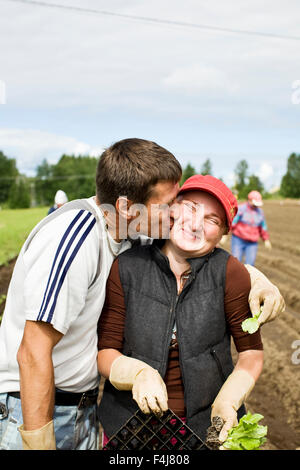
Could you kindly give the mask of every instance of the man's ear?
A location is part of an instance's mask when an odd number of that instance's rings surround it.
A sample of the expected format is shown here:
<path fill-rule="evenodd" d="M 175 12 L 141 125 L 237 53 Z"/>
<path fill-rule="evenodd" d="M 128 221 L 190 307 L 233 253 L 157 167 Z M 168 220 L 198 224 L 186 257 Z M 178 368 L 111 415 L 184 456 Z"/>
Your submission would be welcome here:
<path fill-rule="evenodd" d="M 116 209 L 120 216 L 124 219 L 130 220 L 134 217 L 133 216 L 131 213 L 130 208 L 132 205 L 132 201 L 128 200 L 126 196 L 120 196 L 117 200 L 115 205 L 116 207 Z"/>

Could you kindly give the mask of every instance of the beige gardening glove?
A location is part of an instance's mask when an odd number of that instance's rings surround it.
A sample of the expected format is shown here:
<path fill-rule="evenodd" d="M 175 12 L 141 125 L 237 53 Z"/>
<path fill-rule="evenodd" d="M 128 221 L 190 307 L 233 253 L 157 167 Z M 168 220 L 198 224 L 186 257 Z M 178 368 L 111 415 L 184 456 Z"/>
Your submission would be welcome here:
<path fill-rule="evenodd" d="M 281 313 L 285 311 L 285 302 L 278 288 L 268 280 L 269 279 L 256 268 L 250 265 L 244 265 L 250 274 L 251 282 L 251 289 L 249 295 L 249 306 L 253 316 L 259 314 L 261 306 L 263 303 L 263 308 L 262 312 L 258 318 L 259 325 L 273 320 Z"/>
<path fill-rule="evenodd" d="M 255 384 L 254 378 L 244 369 L 237 369 L 232 372 L 227 379 L 220 390 L 212 405 L 211 420 L 216 416 L 218 416 L 222 418 L 224 422 L 223 428 L 221 430 L 219 436 L 219 441 L 223 443 L 227 438 L 228 433 L 230 429 L 238 424 L 237 419 L 237 411 L 249 395 Z"/>
<path fill-rule="evenodd" d="M 158 416 L 161 416 L 168 408 L 168 398 L 165 384 L 158 371 L 142 361 L 122 355 L 115 359 L 111 367 L 109 379 L 113 386 L 119 390 L 132 390 L 132 395 L 134 399 L 143 413 L 148 414 L 152 412 Z"/>
<path fill-rule="evenodd" d="M 23 449 L 26 450 L 56 450 L 56 442 L 54 430 L 54 424 L 52 420 L 41 428 L 35 430 L 25 431 L 22 424 L 18 429 L 21 435 L 22 439 Z"/>

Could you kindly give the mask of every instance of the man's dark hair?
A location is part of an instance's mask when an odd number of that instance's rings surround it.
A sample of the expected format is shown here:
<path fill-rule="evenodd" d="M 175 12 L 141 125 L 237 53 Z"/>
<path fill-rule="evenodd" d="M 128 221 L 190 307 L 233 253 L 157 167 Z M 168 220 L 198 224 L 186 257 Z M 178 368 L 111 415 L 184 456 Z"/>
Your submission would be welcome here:
<path fill-rule="evenodd" d="M 125 196 L 134 203 L 138 203 L 145 204 L 151 195 L 153 187 L 160 181 L 170 181 L 175 183 L 180 180 L 182 173 L 181 166 L 173 154 L 157 144 L 151 141 L 135 138 L 130 138 L 116 142 L 104 151 L 100 158 L 97 168 L 96 179 L 96 190 L 97 196 L 101 204 L 110 204 L 115 205 L 117 199 L 121 196 Z"/>

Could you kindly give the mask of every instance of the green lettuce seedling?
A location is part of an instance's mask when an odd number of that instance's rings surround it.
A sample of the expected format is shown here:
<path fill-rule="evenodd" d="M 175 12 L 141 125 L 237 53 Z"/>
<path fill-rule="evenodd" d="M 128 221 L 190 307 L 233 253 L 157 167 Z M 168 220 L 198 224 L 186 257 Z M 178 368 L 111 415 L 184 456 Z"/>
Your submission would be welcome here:
<path fill-rule="evenodd" d="M 262 309 L 260 309 L 260 312 L 252 317 L 247 319 L 242 322 L 242 328 L 244 332 L 249 332 L 247 333 L 252 334 L 256 332 L 259 328 L 259 324 L 258 319 L 261 313 L 262 313 Z"/>
<path fill-rule="evenodd" d="M 227 440 L 223 444 L 223 448 L 231 450 L 258 450 L 266 441 L 267 430 L 268 430 L 267 426 L 263 426 L 258 424 L 259 421 L 264 418 L 261 414 L 254 414 L 248 413 L 240 419 L 239 424 L 231 429 L 228 434 Z"/>

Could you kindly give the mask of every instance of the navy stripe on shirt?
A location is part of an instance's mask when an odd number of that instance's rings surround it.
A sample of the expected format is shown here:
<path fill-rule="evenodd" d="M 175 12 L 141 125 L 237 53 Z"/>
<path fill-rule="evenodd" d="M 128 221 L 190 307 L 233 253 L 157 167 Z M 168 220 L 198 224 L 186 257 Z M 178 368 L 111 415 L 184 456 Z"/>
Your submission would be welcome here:
<path fill-rule="evenodd" d="M 96 222 L 96 221 L 95 217 L 91 222 L 88 227 L 85 231 L 75 247 L 64 268 L 62 274 L 58 283 L 53 302 L 47 319 L 47 322 L 51 322 L 56 304 L 58 295 L 59 293 L 67 273 L 69 268 L 73 261 L 78 251 L 92 229 Z"/>
<path fill-rule="evenodd" d="M 62 255 L 53 278 L 52 280 L 52 275 L 60 253 L 65 242 L 72 229 L 86 211 L 80 210 L 68 227 L 61 240 L 56 253 L 54 259 L 44 295 L 42 304 L 38 315 L 37 320 L 42 320 L 47 310 L 54 293 L 64 262 L 78 234 L 82 228 L 86 223 L 92 215 L 89 211 L 80 223 L 72 235 Z M 93 225 L 95 224 L 96 220 L 94 217 L 93 221 Z M 51 319 L 54 312 L 52 310 Z M 85 235 L 84 239 L 87 237 Z M 77 250 L 75 254 L 79 251 Z M 60 291 L 61 284 L 59 289 Z M 81 238 L 84 236 L 83 234 Z M 82 244 L 84 240 L 82 240 Z M 57 293 L 56 298 L 57 299 Z"/>

